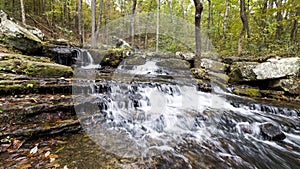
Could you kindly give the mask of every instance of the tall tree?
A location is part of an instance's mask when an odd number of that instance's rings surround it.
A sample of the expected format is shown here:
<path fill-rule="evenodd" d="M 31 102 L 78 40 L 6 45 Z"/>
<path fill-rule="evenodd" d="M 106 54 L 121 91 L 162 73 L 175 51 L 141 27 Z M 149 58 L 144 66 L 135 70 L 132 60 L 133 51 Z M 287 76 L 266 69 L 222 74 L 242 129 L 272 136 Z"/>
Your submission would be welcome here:
<path fill-rule="evenodd" d="M 96 48 L 97 47 L 96 36 L 96 0 L 91 0 L 91 10 L 92 14 L 91 19 L 92 31 L 91 40 L 91 44 L 92 48 Z"/>
<path fill-rule="evenodd" d="M 25 25 L 26 25 L 25 13 L 25 9 L 23 0 L 20 0 L 21 7 L 22 19 L 22 24 Z"/>
<path fill-rule="evenodd" d="M 157 0 L 157 17 L 156 32 L 156 52 L 158 52 L 159 48 L 159 35 L 160 29 L 159 31 L 160 25 L 160 0 Z"/>
<path fill-rule="evenodd" d="M 78 30 L 80 42 L 80 46 L 83 46 L 83 39 L 82 24 L 82 20 L 83 22 L 82 17 L 82 0 L 78 0 Z"/>
<path fill-rule="evenodd" d="M 242 53 L 243 43 L 242 45 L 243 41 L 243 38 L 247 30 L 249 30 L 248 21 L 246 15 L 246 9 L 245 0 L 240 0 L 240 16 L 242 23 L 242 29 L 239 37 L 238 44 L 238 55 L 239 57 Z"/>
<path fill-rule="evenodd" d="M 297 17 L 298 19 L 300 15 L 300 7 L 297 7 L 296 10 L 295 19 L 294 19 L 290 35 L 290 39 L 291 43 L 295 43 L 293 42 L 297 39 L 296 37 L 299 30 L 298 29 L 298 21 Z"/>
<path fill-rule="evenodd" d="M 134 41 L 135 31 L 135 18 L 136 12 L 137 0 L 133 0 L 132 13 L 131 29 L 131 39 L 132 37 L 131 41 L 132 45 L 134 45 Z"/>
<path fill-rule="evenodd" d="M 223 40 L 227 39 L 226 38 L 227 23 L 228 19 L 229 5 L 229 1 L 227 0 L 225 2 L 225 11 L 223 25 Z"/>
<path fill-rule="evenodd" d="M 276 18 L 276 39 L 278 43 L 281 39 L 281 33 L 283 29 L 282 22 L 283 18 L 281 9 L 282 5 L 282 0 L 275 0 L 275 3 L 277 7 Z"/>
<path fill-rule="evenodd" d="M 96 41 L 98 41 L 100 31 L 102 18 L 103 8 L 103 0 L 100 0 L 99 7 L 98 19 L 96 33 Z"/>
<path fill-rule="evenodd" d="M 211 23 L 211 0 L 208 0 L 208 11 L 207 26 L 207 30 L 206 45 L 206 50 L 209 51 L 210 49 L 210 45 L 209 41 L 210 33 L 211 29 L 210 31 Z"/>
<path fill-rule="evenodd" d="M 196 39 L 195 37 L 196 43 L 196 52 L 195 63 L 195 67 L 200 67 L 201 48 L 201 31 L 200 33 L 201 27 L 201 17 L 203 9 L 203 5 L 201 1 L 200 3 L 200 0 L 192 0 L 194 1 L 195 9 L 196 7 L 195 14 L 195 33 Z"/>

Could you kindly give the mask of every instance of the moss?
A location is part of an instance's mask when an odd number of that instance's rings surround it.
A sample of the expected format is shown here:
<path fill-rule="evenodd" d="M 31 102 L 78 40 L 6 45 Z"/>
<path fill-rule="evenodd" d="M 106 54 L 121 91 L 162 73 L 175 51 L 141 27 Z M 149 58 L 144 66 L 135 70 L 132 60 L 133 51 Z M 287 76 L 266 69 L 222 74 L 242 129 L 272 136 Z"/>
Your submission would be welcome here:
<path fill-rule="evenodd" d="M 255 97 L 262 97 L 261 93 L 260 93 L 259 89 L 256 89 L 248 87 L 243 87 L 239 88 L 236 88 L 234 91 L 235 94 L 244 96 Z"/>
<path fill-rule="evenodd" d="M 28 81 L 21 83 L 14 83 L 14 81 L 2 81 L 0 85 L 0 93 L 3 94 L 8 94 L 25 93 L 29 93 L 35 91 L 39 84 L 37 81 Z"/>
<path fill-rule="evenodd" d="M 53 77 L 69 77 L 73 75 L 73 70 L 69 67 L 61 65 L 48 63 L 32 62 L 28 62 L 23 64 L 23 68 L 22 70 L 25 74 L 33 76 Z"/>

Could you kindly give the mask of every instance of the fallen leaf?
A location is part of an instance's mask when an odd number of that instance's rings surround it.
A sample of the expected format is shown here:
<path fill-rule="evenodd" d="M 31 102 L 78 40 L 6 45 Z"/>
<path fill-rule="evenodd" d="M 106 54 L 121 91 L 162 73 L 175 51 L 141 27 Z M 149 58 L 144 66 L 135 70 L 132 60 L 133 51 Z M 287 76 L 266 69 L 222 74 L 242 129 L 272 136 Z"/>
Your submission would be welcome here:
<path fill-rule="evenodd" d="M 50 158 L 50 162 L 51 164 L 54 160 L 55 162 L 55 158 Z"/>
<path fill-rule="evenodd" d="M 49 157 L 52 158 L 58 158 L 58 155 L 54 154 L 50 154 Z"/>
<path fill-rule="evenodd" d="M 45 154 L 46 159 L 50 154 L 50 151 L 47 151 Z"/>
<path fill-rule="evenodd" d="M 30 150 L 30 154 L 34 154 L 37 153 L 38 149 L 38 147 L 36 146 Z"/>
<path fill-rule="evenodd" d="M 10 147 L 7 151 L 10 153 L 12 153 L 16 151 L 22 146 L 25 141 L 21 141 L 16 139 L 14 139 L 12 143 L 11 148 Z"/>

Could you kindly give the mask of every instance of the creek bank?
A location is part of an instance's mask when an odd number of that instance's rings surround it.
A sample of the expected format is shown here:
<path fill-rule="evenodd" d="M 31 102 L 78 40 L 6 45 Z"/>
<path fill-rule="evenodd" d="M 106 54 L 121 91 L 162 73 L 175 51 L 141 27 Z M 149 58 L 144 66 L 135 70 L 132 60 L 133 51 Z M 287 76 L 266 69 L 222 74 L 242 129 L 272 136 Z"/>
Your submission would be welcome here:
<path fill-rule="evenodd" d="M 223 89 L 227 89 L 235 94 L 255 98 L 263 98 L 268 100 L 291 101 L 296 103 L 300 103 L 300 57 L 295 57 L 285 58 L 273 56 L 267 56 L 263 57 L 255 57 L 243 58 L 237 57 L 211 58 L 204 58 L 200 59 L 200 68 L 192 68 L 191 71 L 195 78 L 199 79 L 199 81 L 206 80 L 219 84 Z M 188 61 L 195 58 L 192 54 L 178 53 L 179 56 Z"/>

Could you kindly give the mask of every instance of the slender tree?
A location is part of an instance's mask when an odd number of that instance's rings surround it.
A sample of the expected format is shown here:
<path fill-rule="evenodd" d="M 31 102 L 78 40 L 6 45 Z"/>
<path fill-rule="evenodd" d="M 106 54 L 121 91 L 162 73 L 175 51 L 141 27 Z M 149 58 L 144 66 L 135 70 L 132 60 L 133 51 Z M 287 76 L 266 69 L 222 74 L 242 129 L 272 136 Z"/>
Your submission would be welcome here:
<path fill-rule="evenodd" d="M 225 11 L 223 25 L 223 40 L 227 39 L 226 38 L 226 31 L 228 26 L 227 25 L 228 18 L 229 6 L 229 1 L 227 0 L 225 2 Z"/>
<path fill-rule="evenodd" d="M 157 0 L 157 17 L 156 32 L 156 52 L 158 52 L 159 48 L 159 35 L 160 29 L 159 31 L 160 25 L 160 0 Z"/>
<path fill-rule="evenodd" d="M 131 39 L 132 37 L 131 42 L 133 46 L 134 43 L 135 29 L 135 18 L 136 12 L 137 0 L 133 0 L 132 10 L 132 14 L 131 29 Z"/>
<path fill-rule="evenodd" d="M 195 25 L 196 47 L 196 52 L 195 63 L 195 67 L 200 67 L 201 48 L 201 31 L 200 33 L 201 27 L 201 17 L 203 9 L 203 5 L 201 1 L 200 3 L 200 0 L 192 0 L 194 1 L 195 9 L 196 7 L 195 14 Z"/>
<path fill-rule="evenodd" d="M 92 14 L 91 19 L 92 31 L 91 40 L 91 44 L 92 48 L 96 48 L 97 47 L 96 36 L 96 0 L 91 0 L 91 10 Z"/>
<path fill-rule="evenodd" d="M 248 21 L 246 16 L 246 12 L 244 11 L 246 11 L 245 0 L 240 0 L 240 17 L 243 25 L 242 28 L 239 38 L 238 43 L 238 56 L 241 56 L 242 52 L 243 44 L 242 46 L 243 38 L 248 28 Z"/>
<path fill-rule="evenodd" d="M 78 30 L 80 42 L 80 46 L 83 46 L 83 39 L 82 24 L 82 0 L 78 0 Z"/>
<path fill-rule="evenodd" d="M 98 19 L 96 33 L 96 43 L 98 40 L 100 31 L 102 18 L 103 10 L 103 0 L 100 0 L 99 7 Z"/>
<path fill-rule="evenodd" d="M 25 11 L 24 3 L 23 0 L 20 0 L 21 7 L 22 19 L 22 24 L 25 25 L 26 25 Z"/>

